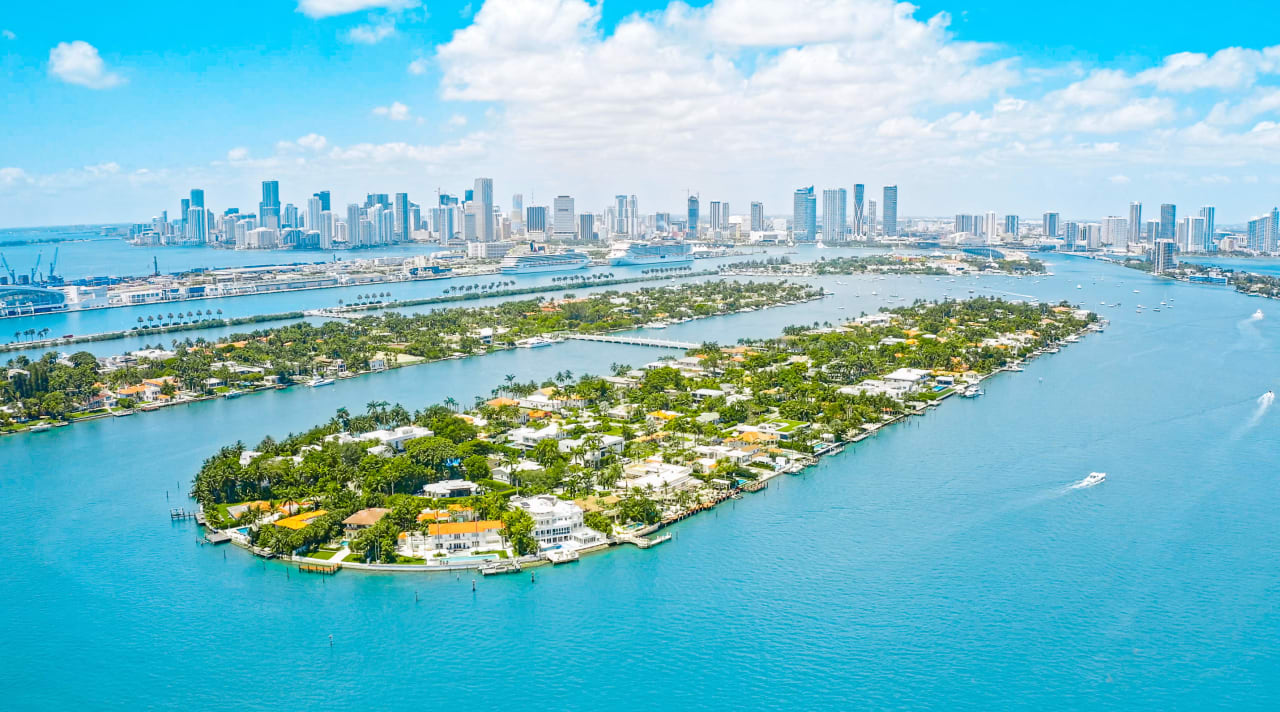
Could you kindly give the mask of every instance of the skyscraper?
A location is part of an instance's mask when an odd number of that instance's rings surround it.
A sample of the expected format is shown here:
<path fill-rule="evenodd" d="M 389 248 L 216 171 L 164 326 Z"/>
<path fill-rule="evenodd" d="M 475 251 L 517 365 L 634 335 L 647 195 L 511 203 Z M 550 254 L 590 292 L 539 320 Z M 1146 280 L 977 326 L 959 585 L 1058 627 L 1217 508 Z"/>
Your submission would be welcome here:
<path fill-rule="evenodd" d="M 729 225 L 730 217 L 730 205 L 728 201 L 722 201 L 720 207 L 721 214 L 720 217 L 721 230 L 727 230 Z"/>
<path fill-rule="evenodd" d="M 553 229 L 552 234 L 555 239 L 568 240 L 574 239 L 577 230 L 574 200 L 571 196 L 563 195 L 556 197 L 553 202 Z"/>
<path fill-rule="evenodd" d="M 845 189 L 824 189 L 823 194 L 822 238 L 824 242 L 831 243 L 843 241 L 847 224 L 847 193 Z"/>
<path fill-rule="evenodd" d="M 324 212 L 322 206 L 321 201 L 318 195 L 314 195 L 308 199 L 307 212 L 307 228 L 313 230 L 320 230 L 321 214 Z"/>
<path fill-rule="evenodd" d="M 330 191 L 325 190 L 314 193 L 314 196 L 320 199 L 321 211 L 332 211 L 331 202 L 331 196 Z"/>
<path fill-rule="evenodd" d="M 865 188 L 864 184 L 855 184 L 854 189 L 853 212 L 853 231 L 854 235 L 863 235 L 864 225 L 864 198 Z"/>
<path fill-rule="evenodd" d="M 204 244 L 207 240 L 207 218 L 205 208 L 196 206 L 190 207 L 187 221 L 188 225 L 188 237 L 197 242 Z"/>
<path fill-rule="evenodd" d="M 694 237 L 698 236 L 699 224 L 699 200 L 697 195 L 692 195 L 688 198 L 687 207 L 687 232 Z"/>
<path fill-rule="evenodd" d="M 866 234 L 873 237 L 876 233 L 877 217 L 877 204 L 875 200 L 868 200 L 867 205 L 867 229 Z"/>
<path fill-rule="evenodd" d="M 1101 243 L 1119 249 L 1125 249 L 1128 243 L 1130 232 L 1128 221 L 1124 218 L 1117 216 L 1109 216 L 1102 219 Z"/>
<path fill-rule="evenodd" d="M 180 213 L 179 217 L 180 225 L 180 233 L 183 238 L 190 237 L 190 232 L 188 220 L 191 204 L 189 198 L 183 198 L 180 202 Z M 167 214 L 161 226 L 162 230 L 168 230 L 167 218 Z"/>
<path fill-rule="evenodd" d="M 204 189 L 192 189 L 190 192 L 190 206 L 193 207 L 205 208 L 204 197 Z"/>
<path fill-rule="evenodd" d="M 625 218 L 627 195 L 619 194 L 615 196 L 615 203 L 613 213 L 613 220 L 612 231 L 618 235 L 627 235 Z"/>
<path fill-rule="evenodd" d="M 1056 212 L 1044 212 L 1043 219 L 1042 228 L 1046 238 L 1055 238 L 1059 237 L 1059 227 L 1060 215 Z"/>
<path fill-rule="evenodd" d="M 1130 202 L 1129 210 L 1128 229 L 1128 238 L 1127 242 L 1135 244 L 1142 241 L 1142 202 Z"/>
<path fill-rule="evenodd" d="M 578 238 L 581 240 L 595 240 L 594 215 L 590 213 L 583 213 L 578 216 Z"/>
<path fill-rule="evenodd" d="M 989 211 L 985 214 L 984 221 L 984 234 L 988 242 L 995 241 L 999 234 L 1000 227 L 995 211 Z"/>
<path fill-rule="evenodd" d="M 280 222 L 281 207 L 279 197 L 279 184 L 277 180 L 262 181 L 262 201 L 260 202 L 258 220 L 260 226 L 278 230 Z"/>
<path fill-rule="evenodd" d="M 1015 215 L 1006 215 L 1004 219 L 1004 234 L 1013 238 L 1017 238 L 1020 233 L 1019 216 Z"/>
<path fill-rule="evenodd" d="M 410 237 L 412 226 L 411 228 L 409 217 L 409 201 L 407 193 L 396 193 L 393 200 L 394 220 L 394 241 L 401 242 L 407 242 Z"/>
<path fill-rule="evenodd" d="M 491 178 L 477 178 L 474 183 L 473 196 L 473 202 L 475 206 L 476 224 L 476 241 L 483 242 L 491 242 L 496 239 L 494 225 L 493 183 Z"/>
<path fill-rule="evenodd" d="M 805 188 L 796 189 L 793 196 L 793 240 L 797 242 L 811 242 L 817 239 L 816 223 L 816 199 L 813 185 Z"/>
<path fill-rule="evenodd" d="M 625 217 L 627 234 L 632 237 L 641 235 L 640 218 L 638 208 L 638 200 L 636 195 L 632 194 L 628 198 L 626 206 L 626 213 Z"/>
<path fill-rule="evenodd" d="M 973 233 L 974 220 L 972 215 L 964 214 L 957 214 L 953 221 L 953 233 Z"/>
<path fill-rule="evenodd" d="M 547 228 L 547 208 L 544 206 L 531 206 L 526 209 L 526 224 L 528 232 L 546 232 Z"/>
<path fill-rule="evenodd" d="M 886 236 L 893 237 L 899 234 L 897 217 L 898 213 L 898 189 L 895 184 L 894 186 L 885 186 L 883 190 L 883 213 L 884 233 Z"/>
<path fill-rule="evenodd" d="M 720 201 L 712 201 L 709 203 L 708 220 L 708 230 L 713 232 L 721 230 L 724 226 L 721 223 L 721 205 Z"/>
<path fill-rule="evenodd" d="M 750 205 L 750 230 L 754 232 L 763 231 L 765 219 L 764 210 L 762 202 L 754 201 Z"/>
<path fill-rule="evenodd" d="M 1158 239 L 1164 239 L 1174 241 L 1176 237 L 1176 206 L 1173 204 L 1162 204 L 1160 207 L 1160 231 Z"/>
<path fill-rule="evenodd" d="M 1199 215 L 1205 219 L 1205 223 L 1204 227 L 1205 233 L 1205 251 L 1208 252 L 1216 250 L 1215 235 L 1216 228 L 1215 219 L 1216 208 L 1213 206 L 1204 206 L 1199 210 Z"/>

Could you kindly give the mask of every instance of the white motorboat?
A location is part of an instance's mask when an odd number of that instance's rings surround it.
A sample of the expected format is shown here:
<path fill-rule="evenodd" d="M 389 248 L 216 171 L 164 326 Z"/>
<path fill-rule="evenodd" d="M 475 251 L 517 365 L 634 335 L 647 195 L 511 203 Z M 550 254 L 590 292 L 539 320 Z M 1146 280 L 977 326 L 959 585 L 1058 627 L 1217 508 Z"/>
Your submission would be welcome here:
<path fill-rule="evenodd" d="M 959 395 L 966 398 L 974 398 L 983 395 L 984 393 L 983 389 L 977 384 L 970 384 L 961 391 L 960 391 Z"/>
<path fill-rule="evenodd" d="M 309 381 L 307 385 L 314 388 L 334 385 L 336 379 L 330 378 L 323 378 L 317 377 Z"/>
<path fill-rule="evenodd" d="M 1088 476 L 1074 486 L 1076 488 L 1081 488 L 1092 487 L 1105 481 L 1106 477 L 1106 473 L 1102 472 L 1091 472 Z"/>

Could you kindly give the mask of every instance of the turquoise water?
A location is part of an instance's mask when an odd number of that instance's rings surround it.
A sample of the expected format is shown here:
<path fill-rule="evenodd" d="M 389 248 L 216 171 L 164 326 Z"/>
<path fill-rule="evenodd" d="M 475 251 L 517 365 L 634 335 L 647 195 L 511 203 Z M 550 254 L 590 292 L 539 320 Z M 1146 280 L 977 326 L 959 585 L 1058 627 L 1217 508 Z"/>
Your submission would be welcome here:
<path fill-rule="evenodd" d="M 1276 412 L 1258 412 L 1257 396 L 1276 386 L 1280 305 L 1217 288 L 1166 282 L 1094 261 L 1055 257 L 1052 279 L 981 278 L 980 289 L 1079 301 L 1113 320 L 1106 332 L 985 383 L 985 397 L 950 401 L 938 410 L 851 447 L 803 474 L 674 526 L 674 540 L 646 552 L 624 547 L 526 577 L 483 578 L 448 574 L 309 576 L 232 549 L 197 545 L 195 525 L 166 520 L 202 459 L 224 443 L 302 430 L 342 405 L 357 410 L 373 399 L 419 405 L 451 396 L 467 404 L 513 372 L 522 381 L 563 370 L 601 373 L 612 363 L 652 361 L 661 350 L 578 342 L 404 369 L 315 389 L 292 389 L 0 439 L 0 571 L 4 571 L 6 614 L 0 621 L 0 686 L 8 709 L 170 707 L 232 703 L 236 709 L 334 709 L 354 698 L 384 709 L 422 708 L 424 701 L 477 710 L 532 702 L 548 709 L 847 709 L 853 708 L 1032 709 L 1273 709 L 1280 700 L 1280 532 Z M 968 290 L 963 282 L 842 278 L 835 297 L 817 303 L 678 325 L 658 333 L 673 338 L 732 340 L 775 333 L 786 323 L 834 320 L 875 306 L 869 290 L 909 297 Z M 1095 469 L 1110 474 L 1104 485 L 1078 490 L 1069 487 Z M 1173 299 L 1175 308 L 1135 315 L 1133 306 Z"/>

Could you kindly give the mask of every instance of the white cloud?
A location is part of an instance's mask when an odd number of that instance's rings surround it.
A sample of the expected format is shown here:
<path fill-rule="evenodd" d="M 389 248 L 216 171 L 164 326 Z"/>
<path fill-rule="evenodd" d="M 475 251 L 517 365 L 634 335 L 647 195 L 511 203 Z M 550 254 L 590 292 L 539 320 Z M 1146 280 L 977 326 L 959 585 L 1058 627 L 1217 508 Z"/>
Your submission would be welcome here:
<path fill-rule="evenodd" d="M 108 70 L 96 47 L 84 41 L 77 40 L 70 42 L 61 42 L 50 51 L 49 70 L 51 75 L 65 82 L 94 89 L 106 89 L 120 85 L 125 81 L 121 76 Z"/>
<path fill-rule="evenodd" d="M 8 29 L 3 29 L 5 30 L 0 31 L 0 36 L 2 36 L 7 40 L 15 40 L 17 36 L 14 32 Z"/>
<path fill-rule="evenodd" d="M 1108 179 L 1110 183 L 1118 185 L 1126 185 L 1131 183 L 1131 179 L 1127 176 L 1122 174 L 1117 174 L 1112 176 Z"/>
<path fill-rule="evenodd" d="M 408 106 L 400 102 L 396 101 L 388 106 L 380 106 L 376 107 L 371 111 L 375 115 L 385 117 L 395 121 L 403 121 L 410 118 L 410 110 Z"/>
<path fill-rule="evenodd" d="M 467 117 L 460 114 L 455 114 L 449 117 L 448 123 L 450 126 L 459 127 L 465 126 L 468 122 Z"/>
<path fill-rule="evenodd" d="M 305 148 L 315 151 L 323 150 L 327 144 L 327 140 L 324 136 L 314 133 L 310 133 L 299 138 L 296 143 Z"/>
<path fill-rule="evenodd" d="M 1139 73 L 1136 77 L 1138 82 L 1152 85 L 1163 91 L 1184 92 L 1206 89 L 1228 90 L 1252 86 L 1259 74 L 1274 74 L 1280 72 L 1280 45 L 1261 50 L 1255 50 L 1233 47 L 1220 50 L 1211 56 L 1201 53 L 1183 52 L 1168 56 L 1160 66 Z"/>
<path fill-rule="evenodd" d="M 249 156 L 249 150 L 245 147 L 234 147 L 227 152 L 227 159 L 230 161 L 245 161 Z"/>
<path fill-rule="evenodd" d="M 0 167 L 0 187 L 8 187 L 20 184 L 29 183 L 31 179 L 22 168 L 14 167 Z"/>
<path fill-rule="evenodd" d="M 389 37 L 393 36 L 396 32 L 395 21 L 389 17 L 385 17 L 373 22 L 348 29 L 344 36 L 348 42 L 360 44 L 376 44 Z"/>
<path fill-rule="evenodd" d="M 413 75 L 424 75 L 428 70 L 430 61 L 424 58 L 418 58 L 409 63 L 408 68 L 408 72 Z"/>
<path fill-rule="evenodd" d="M 298 0 L 298 11 L 311 18 L 317 19 L 353 13 L 366 10 L 381 9 L 393 11 L 398 11 L 418 7 L 421 3 L 417 0 Z"/>

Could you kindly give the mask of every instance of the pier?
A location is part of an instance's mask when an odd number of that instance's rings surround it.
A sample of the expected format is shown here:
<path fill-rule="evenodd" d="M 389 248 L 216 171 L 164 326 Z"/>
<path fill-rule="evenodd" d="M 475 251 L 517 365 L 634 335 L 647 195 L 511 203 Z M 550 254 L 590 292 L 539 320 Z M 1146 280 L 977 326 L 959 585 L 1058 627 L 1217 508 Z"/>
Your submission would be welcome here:
<path fill-rule="evenodd" d="M 196 519 L 198 513 L 193 511 L 189 512 L 181 508 L 170 508 L 170 515 L 172 520 Z"/>
<path fill-rule="evenodd" d="M 565 334 L 564 338 L 568 339 L 640 346 L 680 349 L 686 350 L 699 347 L 701 344 L 690 342 L 627 336 L 582 334 Z"/>

